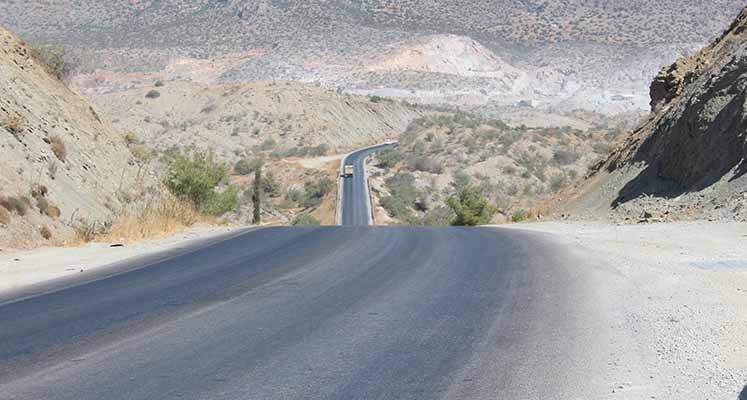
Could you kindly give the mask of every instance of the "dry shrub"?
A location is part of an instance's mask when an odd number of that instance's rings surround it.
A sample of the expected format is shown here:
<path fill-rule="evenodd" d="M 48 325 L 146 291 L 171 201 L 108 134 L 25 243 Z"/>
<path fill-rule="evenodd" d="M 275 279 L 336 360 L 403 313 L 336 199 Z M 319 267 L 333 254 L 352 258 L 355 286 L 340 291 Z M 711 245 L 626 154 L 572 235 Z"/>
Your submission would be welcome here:
<path fill-rule="evenodd" d="M 48 188 L 44 185 L 39 184 L 41 185 L 35 185 L 32 190 L 31 194 L 33 198 L 37 199 L 41 197 L 46 197 L 48 193 Z"/>
<path fill-rule="evenodd" d="M 48 212 L 49 207 L 49 203 L 45 198 L 41 197 L 37 197 L 36 200 L 36 204 L 38 209 L 41 214 L 47 214 Z"/>
<path fill-rule="evenodd" d="M 0 207 L 0 225 L 7 225 L 9 224 L 11 220 L 11 216 L 9 211 L 3 207 Z"/>
<path fill-rule="evenodd" d="M 20 216 L 25 216 L 27 212 L 28 207 L 30 204 L 30 199 L 27 203 L 24 199 L 28 199 L 24 197 L 4 197 L 0 199 L 0 206 L 1 206 L 10 212 L 14 212 Z"/>
<path fill-rule="evenodd" d="M 48 227 L 44 226 L 40 229 L 40 233 L 42 237 L 46 240 L 50 240 L 52 237 L 52 233 Z"/>
<path fill-rule="evenodd" d="M 17 135 L 21 133 L 25 128 L 25 120 L 20 115 L 14 114 L 9 114 L 4 122 L 4 127 L 12 133 Z"/>
<path fill-rule="evenodd" d="M 107 221 L 103 222 L 95 221 L 82 220 L 74 227 L 76 234 L 77 244 L 82 243 L 88 243 L 94 241 L 97 237 L 106 235 L 110 232 L 111 222 Z"/>
<path fill-rule="evenodd" d="M 215 220 L 201 215 L 190 202 L 182 201 L 170 195 L 163 195 L 148 199 L 128 210 L 115 220 L 109 233 L 101 238 L 110 241 L 134 241 L 167 235 L 193 225 L 198 222 L 215 223 Z"/>
<path fill-rule="evenodd" d="M 7 211 L 13 211 L 13 209 L 10 203 L 10 199 L 4 196 L 0 196 L 0 207 L 5 209 Z"/>
<path fill-rule="evenodd" d="M 59 218 L 61 215 L 61 210 L 56 206 L 50 203 L 49 203 L 48 207 L 46 210 L 46 215 L 47 215 L 52 218 Z"/>
<path fill-rule="evenodd" d="M 60 161 L 65 162 L 66 160 L 67 153 L 65 144 L 62 139 L 58 135 L 54 135 L 50 137 L 50 145 L 53 153 Z"/>

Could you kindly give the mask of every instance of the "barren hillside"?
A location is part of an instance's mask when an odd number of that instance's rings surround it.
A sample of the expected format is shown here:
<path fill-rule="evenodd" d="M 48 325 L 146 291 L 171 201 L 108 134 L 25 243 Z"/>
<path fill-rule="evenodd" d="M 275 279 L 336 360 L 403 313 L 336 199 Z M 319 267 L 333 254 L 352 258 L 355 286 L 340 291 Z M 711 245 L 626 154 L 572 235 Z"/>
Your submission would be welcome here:
<path fill-rule="evenodd" d="M 90 81 L 105 80 L 108 71 L 122 72 L 163 70 L 168 79 L 184 74 L 172 68 L 176 59 L 200 66 L 201 75 L 223 81 L 290 80 L 318 83 L 326 87 L 357 93 L 407 98 L 412 101 L 467 106 L 492 104 L 500 106 L 527 105 L 546 110 L 572 111 L 578 107 L 610 114 L 645 109 L 647 102 L 646 85 L 660 67 L 697 48 L 716 36 L 743 4 L 737 0 L 648 2 L 637 0 L 590 2 L 578 0 L 546 1 L 491 0 L 471 1 L 378 0 L 292 1 L 180 1 L 96 2 L 89 0 L 68 0 L 55 2 L 8 0 L 0 20 L 32 38 L 62 43 L 86 53 L 82 71 L 91 72 Z"/>
<path fill-rule="evenodd" d="M 107 219 L 122 208 L 132 194 L 145 190 L 152 179 L 137 164 L 128 150 L 123 139 L 99 114 L 93 107 L 59 80 L 33 50 L 8 31 L 0 27 L 0 189 L 0 244 L 21 247 L 40 242 L 55 243 L 70 237 L 73 225 Z"/>
<path fill-rule="evenodd" d="M 115 116 L 114 125 L 124 131 L 133 133 L 152 147 L 163 150 L 173 146 L 182 147 L 192 146 L 211 150 L 226 161 L 234 162 L 247 155 L 256 156 L 261 153 L 273 158 L 316 156 L 346 151 L 395 137 L 414 119 L 422 114 L 421 110 L 395 101 L 359 96 L 343 95 L 309 85 L 291 82 L 258 82 L 243 84 L 208 85 L 187 81 L 151 81 L 149 85 L 97 95 L 91 93 L 94 102 L 109 115 Z"/>
<path fill-rule="evenodd" d="M 630 221 L 647 220 L 671 220 L 697 218 L 747 220 L 747 133 L 745 104 L 747 88 L 747 8 L 739 16 L 723 35 L 701 51 L 662 70 L 651 86 L 651 104 L 654 111 L 648 120 L 628 136 L 623 144 L 585 180 L 567 191 L 556 206 L 559 212 L 595 216 L 611 214 L 613 218 Z"/>

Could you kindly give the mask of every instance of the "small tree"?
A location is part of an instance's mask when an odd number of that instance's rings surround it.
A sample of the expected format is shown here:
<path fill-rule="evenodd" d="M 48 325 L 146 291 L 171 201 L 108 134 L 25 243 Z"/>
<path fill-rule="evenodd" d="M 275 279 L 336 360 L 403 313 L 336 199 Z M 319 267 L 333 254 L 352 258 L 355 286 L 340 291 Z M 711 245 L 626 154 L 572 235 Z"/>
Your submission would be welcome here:
<path fill-rule="evenodd" d="M 259 165 L 254 169 L 255 173 L 255 177 L 253 194 L 252 198 L 253 206 L 253 224 L 261 224 L 261 209 L 262 175 L 262 167 L 263 166 Z"/>
<path fill-rule="evenodd" d="M 456 216 L 451 225 L 464 226 L 472 226 L 488 224 L 497 210 L 491 205 L 478 186 L 468 185 L 457 194 L 452 196 L 448 199 L 447 203 Z"/>

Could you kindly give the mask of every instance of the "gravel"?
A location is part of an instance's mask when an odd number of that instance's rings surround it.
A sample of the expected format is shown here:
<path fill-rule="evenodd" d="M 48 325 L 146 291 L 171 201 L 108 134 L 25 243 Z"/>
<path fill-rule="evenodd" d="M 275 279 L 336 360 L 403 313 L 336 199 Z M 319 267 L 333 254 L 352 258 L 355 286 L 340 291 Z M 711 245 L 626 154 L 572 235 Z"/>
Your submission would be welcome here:
<path fill-rule="evenodd" d="M 611 317 L 613 361 L 610 379 L 610 398 L 718 399 L 747 399 L 747 263 L 747 224 L 696 222 L 637 225 L 614 225 L 599 223 L 559 222 L 529 224 L 513 225 L 509 229 L 521 229 L 548 233 L 577 251 L 605 271 L 606 283 L 599 285 L 607 291 L 608 313 Z"/>

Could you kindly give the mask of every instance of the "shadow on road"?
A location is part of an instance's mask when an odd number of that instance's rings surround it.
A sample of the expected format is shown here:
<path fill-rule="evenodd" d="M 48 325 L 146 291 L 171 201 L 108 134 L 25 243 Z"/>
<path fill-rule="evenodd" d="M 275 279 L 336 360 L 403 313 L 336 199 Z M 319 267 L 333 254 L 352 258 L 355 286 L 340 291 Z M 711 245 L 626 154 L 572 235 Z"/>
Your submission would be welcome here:
<path fill-rule="evenodd" d="M 740 394 L 737 400 L 747 400 L 747 385 L 745 385 L 745 386 L 740 393 Z"/>

